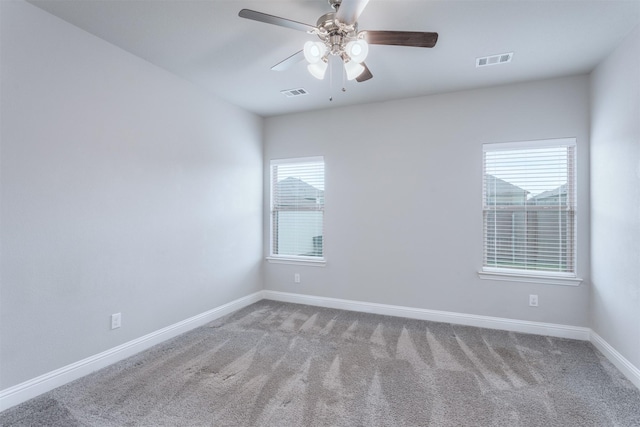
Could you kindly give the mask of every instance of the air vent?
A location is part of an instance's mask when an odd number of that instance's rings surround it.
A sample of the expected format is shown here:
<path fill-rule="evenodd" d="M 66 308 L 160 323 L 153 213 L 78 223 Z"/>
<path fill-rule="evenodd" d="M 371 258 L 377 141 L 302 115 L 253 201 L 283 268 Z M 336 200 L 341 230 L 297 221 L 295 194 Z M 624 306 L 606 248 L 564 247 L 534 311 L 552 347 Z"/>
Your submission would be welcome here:
<path fill-rule="evenodd" d="M 301 88 L 296 88 L 298 89 L 294 89 L 282 90 L 281 93 L 288 97 L 294 97 L 303 95 L 307 95 L 308 93 L 305 89 Z"/>
<path fill-rule="evenodd" d="M 503 64 L 511 62 L 513 55 L 513 51 L 508 53 L 504 53 L 485 57 L 476 58 L 476 67 L 482 67 L 486 66 Z"/>

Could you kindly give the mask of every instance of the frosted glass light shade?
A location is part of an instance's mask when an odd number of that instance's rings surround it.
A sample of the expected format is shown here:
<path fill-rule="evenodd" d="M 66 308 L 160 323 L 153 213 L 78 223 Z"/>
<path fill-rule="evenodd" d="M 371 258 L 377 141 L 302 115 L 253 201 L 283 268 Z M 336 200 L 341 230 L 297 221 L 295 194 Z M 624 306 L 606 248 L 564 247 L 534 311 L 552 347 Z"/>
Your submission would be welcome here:
<path fill-rule="evenodd" d="M 352 80 L 359 76 L 364 70 L 364 66 L 358 63 L 353 60 L 344 63 L 344 67 L 346 72 L 346 75 L 348 80 Z"/>
<path fill-rule="evenodd" d="M 317 42 L 307 41 L 304 46 L 303 52 L 305 58 L 310 64 L 314 64 L 320 62 L 325 53 L 327 49 L 323 42 Z"/>
<path fill-rule="evenodd" d="M 324 61 L 321 61 L 314 63 L 307 66 L 308 71 L 316 78 L 320 80 L 324 78 L 328 65 L 328 63 Z"/>
<path fill-rule="evenodd" d="M 357 63 L 362 63 L 366 58 L 368 54 L 369 49 L 368 44 L 365 40 L 360 39 L 347 43 L 346 47 L 346 51 L 347 55 L 351 58 L 351 60 Z"/>

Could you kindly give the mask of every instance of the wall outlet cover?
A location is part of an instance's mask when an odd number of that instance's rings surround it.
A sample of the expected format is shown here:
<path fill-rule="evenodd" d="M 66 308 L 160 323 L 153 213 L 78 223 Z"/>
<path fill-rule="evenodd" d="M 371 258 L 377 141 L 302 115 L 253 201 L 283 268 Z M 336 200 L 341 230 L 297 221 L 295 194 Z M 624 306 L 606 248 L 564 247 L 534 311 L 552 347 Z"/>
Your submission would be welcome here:
<path fill-rule="evenodd" d="M 111 314 L 111 330 L 116 329 L 121 327 L 121 313 Z"/>

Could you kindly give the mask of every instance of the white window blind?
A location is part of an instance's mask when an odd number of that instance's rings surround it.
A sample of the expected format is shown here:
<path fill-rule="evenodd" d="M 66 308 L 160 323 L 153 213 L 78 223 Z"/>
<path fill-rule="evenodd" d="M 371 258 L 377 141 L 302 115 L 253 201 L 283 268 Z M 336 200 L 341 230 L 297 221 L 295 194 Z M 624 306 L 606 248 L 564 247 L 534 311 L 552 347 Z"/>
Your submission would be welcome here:
<path fill-rule="evenodd" d="M 575 148 L 575 139 L 558 139 L 552 140 L 511 143 L 484 144 L 483 214 L 484 218 L 484 257 L 483 270 L 561 275 L 575 277 L 576 241 L 575 225 L 576 221 Z"/>
<path fill-rule="evenodd" d="M 324 259 L 323 239 L 324 233 L 324 161 L 322 157 L 299 159 L 275 160 L 271 162 L 271 257 L 311 259 Z"/>

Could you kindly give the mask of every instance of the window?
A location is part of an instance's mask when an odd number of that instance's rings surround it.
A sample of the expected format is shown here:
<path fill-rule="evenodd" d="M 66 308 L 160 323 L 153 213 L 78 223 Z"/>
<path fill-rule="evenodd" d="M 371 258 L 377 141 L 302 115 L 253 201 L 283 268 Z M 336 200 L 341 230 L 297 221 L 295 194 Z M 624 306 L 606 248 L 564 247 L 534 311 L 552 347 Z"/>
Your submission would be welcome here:
<path fill-rule="evenodd" d="M 484 251 L 483 272 L 575 278 L 576 231 L 575 139 L 557 139 L 553 140 L 507 143 L 484 144 L 483 189 L 483 207 Z"/>
<path fill-rule="evenodd" d="M 281 160 L 271 160 L 271 224 L 270 257 L 274 259 L 284 259 L 304 261 L 324 261 L 323 237 L 324 233 L 324 161 L 322 157 Z"/>

